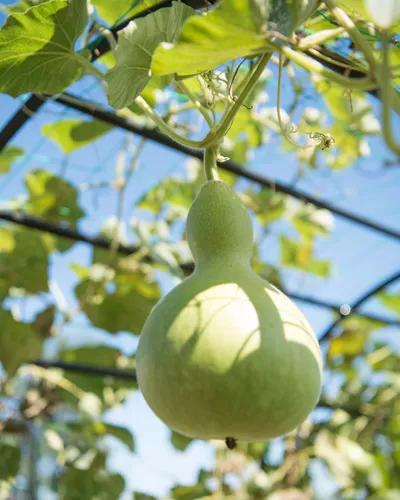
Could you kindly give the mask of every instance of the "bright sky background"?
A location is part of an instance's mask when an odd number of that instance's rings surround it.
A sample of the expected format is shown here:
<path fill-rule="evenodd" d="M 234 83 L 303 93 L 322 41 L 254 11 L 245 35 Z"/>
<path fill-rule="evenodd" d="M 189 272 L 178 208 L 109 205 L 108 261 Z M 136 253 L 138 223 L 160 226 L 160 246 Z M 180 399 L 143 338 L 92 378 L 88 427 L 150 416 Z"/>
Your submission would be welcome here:
<path fill-rule="evenodd" d="M 399 242 L 335 216 L 334 229 L 329 237 L 317 239 L 317 256 L 332 261 L 332 273 L 329 279 L 315 278 L 293 270 L 284 271 L 286 286 L 288 290 L 339 303 L 351 303 L 376 282 L 398 270 L 399 266 Z M 210 467 L 213 462 L 212 450 L 206 443 L 194 442 L 185 454 L 175 451 L 168 441 L 168 431 L 147 406 L 140 394 L 136 392 L 124 406 L 111 412 L 110 418 L 127 426 L 133 431 L 137 441 L 137 455 L 128 457 L 122 446 L 115 444 L 112 466 L 124 473 L 129 482 L 128 487 L 160 495 L 177 482 L 192 483 L 199 467 Z M 62 168 L 66 178 L 77 184 L 98 183 L 112 179 L 114 175 L 115 157 L 127 133 L 116 129 L 97 142 L 75 152 L 65 161 L 58 147 L 39 134 L 41 126 L 62 118 L 81 115 L 50 102 L 45 105 L 12 140 L 12 144 L 25 148 L 26 155 L 14 164 L 11 173 L 0 178 L 0 204 L 24 192 L 23 177 L 31 168 L 45 168 L 60 174 Z M 349 170 L 334 173 L 326 169 L 319 169 L 306 174 L 296 186 L 306 192 L 396 229 L 400 230 L 400 166 L 385 168 L 383 162 L 391 157 L 379 139 L 371 141 L 371 156 L 361 160 Z M 148 141 L 141 157 L 138 168 L 132 177 L 126 196 L 125 220 L 129 222 L 135 201 L 150 187 L 166 176 L 179 174 L 183 175 L 187 158 Z M 292 154 L 283 153 L 276 139 L 257 152 L 247 168 L 284 182 L 291 183 L 296 174 L 296 157 Z M 94 235 L 107 218 L 116 213 L 115 196 L 106 190 L 84 190 L 79 199 L 88 215 L 80 222 L 80 230 Z M 76 244 L 69 252 L 52 257 L 51 279 L 59 285 L 69 303 L 73 301 L 72 287 L 77 279 L 69 268 L 71 262 L 89 263 L 90 248 L 83 244 Z M 323 309 L 298 303 L 319 335 L 332 319 L 331 314 Z M 102 338 L 106 341 L 110 337 L 89 330 L 84 318 L 79 318 L 73 327 L 67 328 L 64 337 L 75 343 L 75 339 Z M 103 99 L 93 79 L 89 76 L 74 86 L 70 91 L 101 103 Z M 0 94 L 0 128 L 21 104 L 21 99 L 16 99 Z M 275 263 L 279 261 L 275 236 L 265 239 L 263 254 L 267 262 Z M 137 343 L 130 335 L 122 333 L 116 336 L 116 343 L 131 352 Z M 390 315 L 376 300 L 370 300 L 362 310 Z M 400 332 L 388 327 L 375 335 L 390 340 Z M 313 96 L 304 99 L 304 106 L 318 106 Z M 271 103 L 275 102 L 274 83 L 271 88 Z M 399 283 L 391 289 L 400 289 Z M 279 441 L 275 447 L 279 454 Z M 165 288 L 172 285 L 165 281 Z M 277 223 L 276 231 L 282 229 Z"/>

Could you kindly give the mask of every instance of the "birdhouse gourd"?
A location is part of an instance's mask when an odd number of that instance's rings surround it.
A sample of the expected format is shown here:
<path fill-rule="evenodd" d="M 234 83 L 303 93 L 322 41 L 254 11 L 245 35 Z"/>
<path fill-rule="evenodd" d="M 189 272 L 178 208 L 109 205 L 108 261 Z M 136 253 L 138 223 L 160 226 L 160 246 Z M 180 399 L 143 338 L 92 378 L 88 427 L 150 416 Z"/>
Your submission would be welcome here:
<path fill-rule="evenodd" d="M 190 208 L 187 221 L 187 238 L 195 263 L 194 272 L 171 291 L 155 306 L 145 323 L 140 339 L 137 355 L 137 373 L 139 385 L 147 402 L 157 415 L 172 429 L 189 437 L 207 439 L 260 440 L 285 434 L 303 422 L 318 401 L 321 387 L 321 360 L 319 346 L 311 327 L 299 309 L 278 289 L 260 278 L 250 267 L 253 241 L 252 223 L 249 214 L 233 191 L 224 182 L 212 180 L 205 183 Z"/>

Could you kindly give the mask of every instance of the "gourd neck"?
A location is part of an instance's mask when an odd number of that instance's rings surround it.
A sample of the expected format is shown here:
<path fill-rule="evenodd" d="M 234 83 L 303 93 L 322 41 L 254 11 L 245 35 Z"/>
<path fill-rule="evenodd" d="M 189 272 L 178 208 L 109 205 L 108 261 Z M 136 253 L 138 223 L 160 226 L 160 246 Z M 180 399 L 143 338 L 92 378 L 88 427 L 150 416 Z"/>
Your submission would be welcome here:
<path fill-rule="evenodd" d="M 224 270 L 224 273 L 229 280 L 230 273 L 236 273 L 241 271 L 248 272 L 252 270 L 250 260 L 244 259 L 242 255 L 232 254 L 228 256 L 221 256 L 221 255 L 204 258 L 196 259 L 194 272 L 197 273 L 214 272 L 218 273 L 220 270 Z"/>

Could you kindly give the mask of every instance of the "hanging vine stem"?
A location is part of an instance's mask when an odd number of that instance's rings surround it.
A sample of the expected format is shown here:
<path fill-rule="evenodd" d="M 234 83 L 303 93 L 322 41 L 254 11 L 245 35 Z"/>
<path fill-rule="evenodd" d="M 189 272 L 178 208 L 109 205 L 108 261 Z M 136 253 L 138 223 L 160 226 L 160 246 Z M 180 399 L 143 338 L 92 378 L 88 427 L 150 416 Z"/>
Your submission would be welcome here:
<path fill-rule="evenodd" d="M 335 0 L 325 0 L 325 4 L 337 21 L 347 32 L 353 41 L 357 49 L 362 52 L 369 66 L 372 78 L 376 83 L 377 71 L 377 67 L 375 58 L 372 50 L 368 42 L 364 38 L 353 21 L 346 13 L 346 12 L 337 5 Z"/>
<path fill-rule="evenodd" d="M 248 96 L 254 88 L 265 67 L 272 55 L 272 51 L 268 51 L 261 56 L 254 70 L 249 72 L 243 83 L 243 88 L 231 106 L 227 109 L 218 125 L 213 129 L 214 125 L 209 116 L 193 96 L 189 93 L 188 98 L 193 101 L 196 107 L 203 115 L 212 130 L 201 140 L 193 140 L 183 136 L 177 132 L 156 112 L 152 108 L 142 96 L 138 96 L 134 101 L 138 106 L 160 129 L 164 133 L 178 143 L 194 149 L 203 149 L 220 143 L 221 140 L 229 129 L 236 114 Z M 88 72 L 100 79 L 104 81 L 104 75 L 84 57 L 79 54 L 76 54 L 80 62 Z M 181 85 L 181 89 L 187 93 L 185 87 Z"/>
<path fill-rule="evenodd" d="M 313 48 L 317 45 L 319 45 L 339 36 L 345 32 L 345 29 L 342 27 L 338 27 L 340 28 L 329 29 L 318 32 L 297 40 L 296 45 L 301 50 L 308 50 Z"/>
<path fill-rule="evenodd" d="M 380 89 L 382 97 L 382 105 L 383 137 L 388 147 L 396 154 L 400 154 L 400 144 L 397 143 L 393 135 L 391 124 L 390 112 L 393 106 L 399 113 L 400 107 L 400 96 L 393 88 L 391 84 L 391 79 L 389 57 L 389 41 L 387 31 L 383 32 L 382 40 L 383 44 L 383 63 L 382 68 L 378 65 L 371 47 L 361 34 L 352 20 L 346 13 L 346 12 L 337 6 L 335 0 L 325 0 L 326 5 L 340 25 L 344 27 L 356 46 L 363 54 L 369 66 L 371 77 Z"/>
<path fill-rule="evenodd" d="M 370 77 L 360 78 L 350 78 L 325 68 L 322 64 L 306 55 L 287 46 L 278 48 L 283 55 L 307 71 L 321 76 L 346 88 L 363 91 L 376 89 L 376 82 Z"/>
<path fill-rule="evenodd" d="M 232 105 L 227 111 L 217 128 L 209 134 L 208 138 L 206 138 L 207 142 L 206 146 L 218 143 L 224 136 L 226 132 L 230 127 L 235 116 L 238 111 L 243 104 L 245 100 L 254 88 L 259 78 L 272 56 L 272 50 L 262 55 L 257 64 L 253 72 L 249 73 L 244 87 L 243 89 Z"/>
<path fill-rule="evenodd" d="M 214 125 L 214 124 L 208 112 L 202 105 L 199 101 L 191 92 L 181 80 L 176 80 L 175 82 L 176 88 L 186 95 L 193 104 L 195 108 L 196 109 L 200 112 L 210 128 L 211 130 Z"/>
<path fill-rule="evenodd" d="M 136 98 L 135 102 L 146 115 L 159 127 L 161 131 L 167 135 L 176 142 L 183 145 L 196 149 L 202 149 L 204 146 L 203 141 L 198 141 L 190 139 L 179 134 L 158 115 L 147 102 L 143 97 L 140 96 Z"/>
<path fill-rule="evenodd" d="M 327 149 L 335 142 L 333 137 L 329 134 L 325 134 L 321 132 L 310 133 L 308 135 L 310 139 L 314 139 L 317 141 L 312 144 L 305 144 L 303 145 L 296 142 L 291 136 L 292 133 L 296 133 L 297 131 L 296 127 L 289 127 L 285 124 L 283 122 L 281 114 L 281 94 L 282 78 L 283 60 L 283 56 L 281 52 L 279 55 L 278 71 L 277 94 L 277 115 L 279 127 L 283 136 L 285 137 L 285 139 L 297 148 L 301 148 L 305 149 L 307 148 L 321 146 L 321 149 Z"/>

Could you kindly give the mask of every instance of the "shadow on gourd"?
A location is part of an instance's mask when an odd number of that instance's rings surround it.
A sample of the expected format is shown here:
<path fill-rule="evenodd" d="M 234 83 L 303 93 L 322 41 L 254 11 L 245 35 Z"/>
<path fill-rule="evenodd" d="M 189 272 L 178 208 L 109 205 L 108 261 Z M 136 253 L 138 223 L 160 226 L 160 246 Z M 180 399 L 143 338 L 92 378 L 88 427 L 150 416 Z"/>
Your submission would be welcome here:
<path fill-rule="evenodd" d="M 137 370 L 139 385 L 147 402 L 158 416 L 171 428 L 187 436 L 206 439 L 224 439 L 228 437 L 248 441 L 270 438 L 289 432 L 304 420 L 317 403 L 321 386 L 321 361 L 318 343 L 308 322 L 294 304 L 276 288 L 260 278 L 250 267 L 253 237 L 250 215 L 227 185 L 219 181 L 210 181 L 204 185 L 189 211 L 187 226 L 188 241 L 195 261 L 195 271 L 161 300 L 152 311 L 143 328 L 137 355 Z"/>

